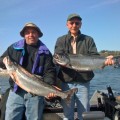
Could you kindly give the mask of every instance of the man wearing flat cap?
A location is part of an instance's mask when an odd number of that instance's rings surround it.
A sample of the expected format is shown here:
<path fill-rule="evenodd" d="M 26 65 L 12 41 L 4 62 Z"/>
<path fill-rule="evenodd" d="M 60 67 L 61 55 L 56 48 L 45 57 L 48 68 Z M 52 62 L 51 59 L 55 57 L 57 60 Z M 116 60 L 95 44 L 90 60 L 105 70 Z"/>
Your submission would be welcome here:
<path fill-rule="evenodd" d="M 1 57 L 3 62 L 0 64 L 3 64 L 2 66 L 4 66 L 4 59 L 5 56 L 9 56 L 11 60 L 19 64 L 28 71 L 33 74 L 35 74 L 43 77 L 43 81 L 49 84 L 53 85 L 55 82 L 55 78 L 56 74 L 54 65 L 52 59 L 52 55 L 49 50 L 46 46 L 39 38 L 43 36 L 43 34 L 38 26 L 33 23 L 29 22 L 31 23 L 26 23 L 22 30 L 21 30 L 20 34 L 23 38 L 23 39 L 16 42 L 9 46 L 7 50 L 5 51 Z M 45 105 L 43 96 L 36 96 L 29 93 L 15 84 L 12 79 L 12 75 L 10 79 L 9 78 L 11 89 L 7 100 L 5 116 L 5 120 L 23 120 L 23 116 L 25 113 L 25 119 L 28 120 L 42 120 L 42 116 L 44 107 Z M 51 93 L 46 97 L 53 97 L 56 96 L 52 93 Z"/>
<path fill-rule="evenodd" d="M 74 112 L 75 102 L 77 107 L 78 118 L 79 120 L 83 120 L 82 115 L 83 112 L 88 111 L 89 111 L 89 96 L 90 82 L 94 75 L 93 71 L 86 71 L 88 72 L 82 71 L 76 71 L 72 69 L 66 68 L 68 67 L 63 66 L 58 63 L 59 64 L 57 64 L 60 69 L 59 70 L 58 76 L 61 81 L 62 81 L 61 86 L 62 90 L 65 91 L 74 88 L 78 88 L 78 92 L 71 98 L 71 101 L 69 105 L 68 106 L 64 100 L 62 100 L 62 102 L 65 118 L 67 118 L 69 120 L 74 120 Z M 54 53 L 57 54 L 74 54 L 93 55 L 99 55 L 94 41 L 93 38 L 87 35 L 81 33 L 80 29 L 82 24 L 82 19 L 79 14 L 73 13 L 68 16 L 66 26 L 67 24 L 68 31 L 69 29 L 68 34 L 66 34 L 58 38 L 55 45 L 55 49 Z M 113 60 L 109 59 L 105 62 L 106 65 L 113 64 Z"/>

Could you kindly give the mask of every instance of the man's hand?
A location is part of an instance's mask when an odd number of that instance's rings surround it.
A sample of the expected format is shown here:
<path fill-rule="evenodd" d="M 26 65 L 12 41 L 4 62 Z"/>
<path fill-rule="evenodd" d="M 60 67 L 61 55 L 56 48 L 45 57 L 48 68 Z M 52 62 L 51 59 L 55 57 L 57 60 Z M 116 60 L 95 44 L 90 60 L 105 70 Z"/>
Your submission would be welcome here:
<path fill-rule="evenodd" d="M 106 57 L 105 65 L 108 66 L 109 65 L 113 65 L 114 63 L 113 56 L 111 55 Z"/>
<path fill-rule="evenodd" d="M 50 99 L 55 98 L 53 97 L 57 97 L 57 94 L 53 93 L 49 93 L 45 98 L 49 100 Z M 61 89 L 53 85 L 52 86 L 56 88 L 56 91 L 61 91 Z"/>

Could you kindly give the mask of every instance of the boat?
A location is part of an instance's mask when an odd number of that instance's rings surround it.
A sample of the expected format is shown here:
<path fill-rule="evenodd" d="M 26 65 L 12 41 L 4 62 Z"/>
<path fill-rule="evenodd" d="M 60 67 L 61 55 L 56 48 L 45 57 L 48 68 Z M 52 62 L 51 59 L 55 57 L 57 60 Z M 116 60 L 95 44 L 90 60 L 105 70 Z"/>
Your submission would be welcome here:
<path fill-rule="evenodd" d="M 84 112 L 82 116 L 83 118 L 83 120 L 104 120 L 105 118 L 106 117 L 110 119 L 111 120 L 120 120 L 120 99 L 116 99 L 116 97 L 120 95 L 120 94 L 115 91 L 112 90 L 110 86 L 106 88 L 108 89 L 106 90 L 96 90 L 93 94 L 90 100 L 90 111 L 88 112 Z M 50 100 L 52 101 L 47 101 L 46 100 L 47 104 L 44 110 L 43 116 L 43 120 L 63 120 L 64 116 L 63 113 L 63 109 L 60 103 L 60 99 L 59 97 L 55 99 Z M 78 120 L 76 115 L 77 109 L 75 106 L 75 120 Z"/>
<path fill-rule="evenodd" d="M 106 114 L 104 115 L 111 120 L 120 120 L 120 93 L 112 90 L 113 89 L 109 86 L 108 85 L 107 90 L 96 90 L 92 96 L 90 100 L 90 110 L 92 111 L 96 110 L 94 111 L 102 111 Z"/>

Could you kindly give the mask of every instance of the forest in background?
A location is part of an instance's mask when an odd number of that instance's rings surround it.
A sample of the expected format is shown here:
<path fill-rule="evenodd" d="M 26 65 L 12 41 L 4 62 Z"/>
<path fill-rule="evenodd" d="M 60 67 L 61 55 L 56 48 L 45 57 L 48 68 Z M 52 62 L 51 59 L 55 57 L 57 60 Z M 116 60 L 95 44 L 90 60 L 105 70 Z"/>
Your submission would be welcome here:
<path fill-rule="evenodd" d="M 120 56 L 120 51 L 113 51 L 105 50 L 101 50 L 99 53 L 100 55 L 105 57 L 111 55 L 116 56 Z"/>

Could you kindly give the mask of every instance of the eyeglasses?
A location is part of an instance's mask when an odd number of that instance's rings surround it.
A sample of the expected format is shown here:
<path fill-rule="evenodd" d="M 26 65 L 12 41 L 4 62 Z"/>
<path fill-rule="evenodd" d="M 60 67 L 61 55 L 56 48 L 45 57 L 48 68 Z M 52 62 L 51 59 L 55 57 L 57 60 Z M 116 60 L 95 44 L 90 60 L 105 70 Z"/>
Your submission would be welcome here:
<path fill-rule="evenodd" d="M 79 25 L 81 23 L 79 22 L 70 22 L 71 25 L 76 24 L 74 25 Z"/>

